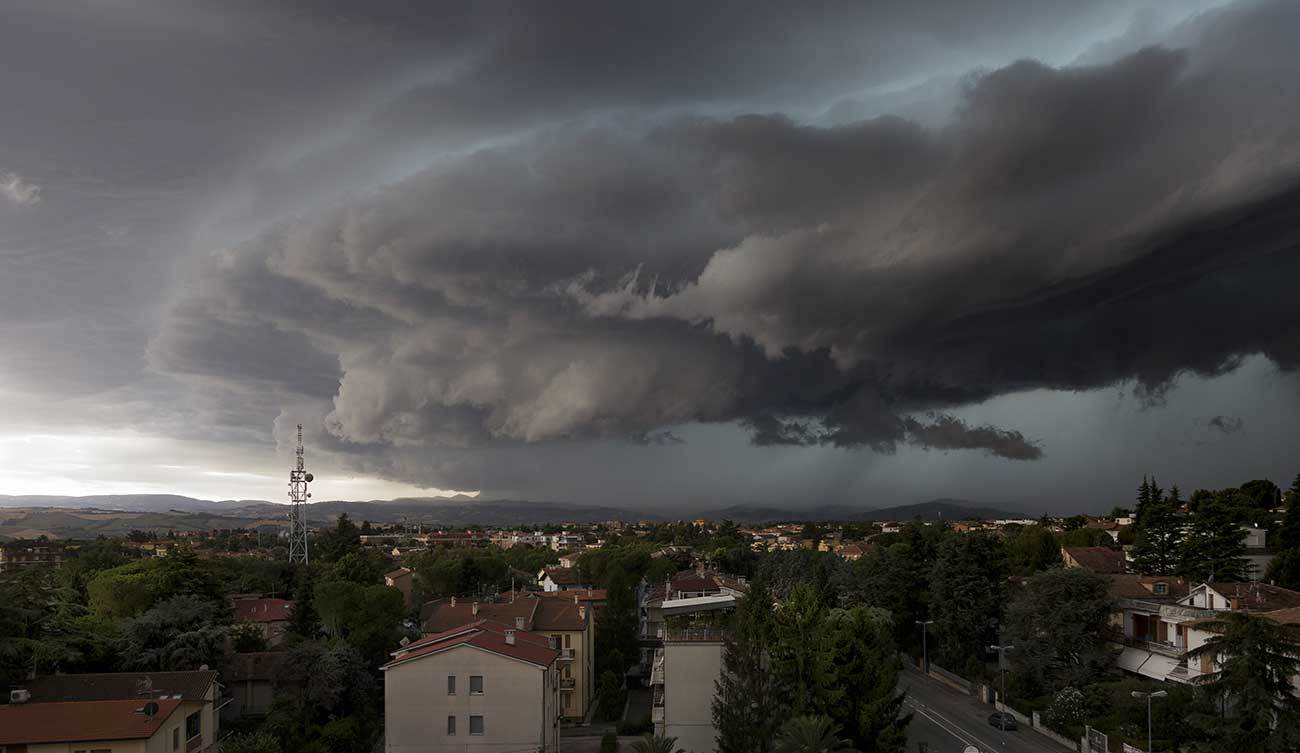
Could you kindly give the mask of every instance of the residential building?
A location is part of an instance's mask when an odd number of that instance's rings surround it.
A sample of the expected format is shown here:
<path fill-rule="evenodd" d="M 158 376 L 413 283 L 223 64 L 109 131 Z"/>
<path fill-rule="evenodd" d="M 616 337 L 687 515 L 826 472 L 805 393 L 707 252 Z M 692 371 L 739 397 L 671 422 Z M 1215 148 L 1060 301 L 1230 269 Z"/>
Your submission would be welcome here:
<path fill-rule="evenodd" d="M 558 664 L 560 652 L 550 647 L 550 637 L 519 628 L 515 623 L 501 623 L 483 619 L 445 631 L 431 634 L 392 653 L 394 659 L 383 666 L 385 750 L 389 753 L 463 753 L 468 750 L 477 753 L 558 753 L 560 720 L 559 699 L 561 680 Z"/>
<path fill-rule="evenodd" d="M 586 717 L 594 700 L 595 690 L 594 618 L 595 592 L 554 592 L 549 595 L 519 592 L 502 594 L 497 601 L 479 602 L 453 598 L 436 600 L 425 604 L 421 610 L 422 629 L 429 634 L 444 632 L 457 626 L 484 619 L 547 636 L 558 653 L 557 672 L 560 679 L 559 714 L 568 719 L 582 719 Z"/>
<path fill-rule="evenodd" d="M 639 596 L 639 636 L 643 642 L 643 664 L 649 661 L 648 649 L 653 649 L 663 637 L 664 619 L 662 608 L 664 601 L 719 595 L 740 596 L 745 590 L 745 579 L 721 574 L 701 568 L 676 573 L 661 584 L 642 583 Z"/>
<path fill-rule="evenodd" d="M 15 572 L 28 567 L 55 568 L 64 560 L 64 546 L 62 542 L 50 541 L 43 539 L 22 539 L 0 543 L 0 574 Z"/>
<path fill-rule="evenodd" d="M 659 601 L 657 609 L 663 620 L 658 647 L 653 650 L 650 672 L 650 683 L 652 694 L 652 719 L 655 735 L 675 737 L 680 748 L 693 753 L 709 753 L 715 749 L 716 732 L 712 717 L 712 704 L 722 668 L 722 657 L 727 616 L 735 607 L 738 594 L 730 590 L 724 592 L 720 589 L 707 594 L 674 592 Z"/>
<path fill-rule="evenodd" d="M 0 750 L 16 753 L 170 753 L 207 749 L 190 747 L 184 741 L 190 734 L 189 719 L 182 710 L 183 703 L 177 699 L 166 698 L 150 702 L 139 700 L 116 700 L 72 702 L 14 703 L 0 706 Z"/>
<path fill-rule="evenodd" d="M 1123 551 L 1106 547 L 1093 546 L 1089 547 L 1065 547 L 1061 549 L 1063 564 L 1068 568 L 1081 568 L 1096 574 L 1118 574 L 1126 572 L 1126 559 Z"/>
<path fill-rule="evenodd" d="M 291 620 L 293 601 L 284 599 L 237 596 L 231 598 L 235 621 L 239 623 L 254 625 L 259 629 L 267 647 L 273 648 L 282 645 Z"/>
<path fill-rule="evenodd" d="M 594 587 L 594 583 L 581 577 L 576 568 L 554 567 L 548 567 L 540 571 L 537 577 L 538 584 L 546 591 L 586 590 Z"/>
<path fill-rule="evenodd" d="M 413 571 L 406 567 L 400 567 L 384 575 L 385 586 L 395 588 L 402 593 L 404 603 L 409 609 L 414 603 L 414 584 Z"/>
<path fill-rule="evenodd" d="M 49 729 L 50 740 L 29 742 L 29 753 L 80 750 L 140 751 L 150 753 L 172 753 L 181 749 L 188 753 L 215 751 L 220 732 L 218 708 L 222 690 L 215 671 L 195 671 L 41 675 L 28 680 L 17 691 L 26 701 L 18 706 L 62 707 L 62 712 L 44 710 L 23 712 L 12 718 L 25 725 L 48 714 L 68 719 L 83 713 L 90 720 L 85 727 L 75 727 L 81 739 L 63 738 L 57 736 L 74 734 L 74 727 Z M 155 717 L 168 717 L 157 724 L 134 727 L 124 721 L 117 721 L 124 709 L 132 715 L 148 701 L 159 703 L 161 711 Z M 102 734 L 124 734 L 129 731 L 134 736 L 119 738 L 126 742 L 92 746 L 79 743 L 111 741 L 116 738 L 98 736 L 101 722 L 106 731 Z M 47 748 L 43 746 L 62 742 L 78 742 L 76 746 Z M 0 716 L 0 731 L 9 729 Z M 17 746 L 19 741 L 0 744 Z"/>
<path fill-rule="evenodd" d="M 549 541 L 550 548 L 555 551 L 562 551 L 581 547 L 584 543 L 584 538 L 581 534 L 571 533 L 550 534 Z"/>

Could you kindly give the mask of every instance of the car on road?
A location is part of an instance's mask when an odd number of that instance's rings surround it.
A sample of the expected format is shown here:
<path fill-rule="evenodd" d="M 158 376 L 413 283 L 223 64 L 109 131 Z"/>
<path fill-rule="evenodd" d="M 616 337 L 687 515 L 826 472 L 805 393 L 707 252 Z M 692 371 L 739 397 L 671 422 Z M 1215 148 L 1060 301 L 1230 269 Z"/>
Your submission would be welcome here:
<path fill-rule="evenodd" d="M 1017 721 L 1010 713 L 996 711 L 988 716 L 988 723 L 992 726 L 1001 729 L 1012 731 L 1017 729 Z"/>

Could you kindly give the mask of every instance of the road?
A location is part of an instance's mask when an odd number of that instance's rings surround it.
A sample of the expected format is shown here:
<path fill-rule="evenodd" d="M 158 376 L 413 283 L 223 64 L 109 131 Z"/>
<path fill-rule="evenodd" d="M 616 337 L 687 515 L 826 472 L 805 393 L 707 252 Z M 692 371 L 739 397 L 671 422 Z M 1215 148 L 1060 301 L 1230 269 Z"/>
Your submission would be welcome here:
<path fill-rule="evenodd" d="M 907 753 L 921 751 L 920 743 L 927 743 L 929 753 L 961 753 L 971 744 L 981 753 L 1065 753 L 1066 748 L 1023 726 L 1019 730 L 1004 732 L 989 725 L 986 719 L 994 708 L 932 679 L 928 680 L 918 671 L 907 667 L 900 676 L 900 688 L 907 691 L 907 710 L 914 714 L 908 729 Z"/>

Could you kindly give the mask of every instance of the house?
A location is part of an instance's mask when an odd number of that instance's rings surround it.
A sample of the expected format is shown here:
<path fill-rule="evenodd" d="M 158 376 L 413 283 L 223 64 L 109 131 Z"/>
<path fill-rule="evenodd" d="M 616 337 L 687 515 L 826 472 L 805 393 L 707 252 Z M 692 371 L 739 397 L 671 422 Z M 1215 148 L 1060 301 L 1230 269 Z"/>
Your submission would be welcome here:
<path fill-rule="evenodd" d="M 1061 551 L 1064 565 L 1068 568 L 1072 567 L 1081 568 L 1095 574 L 1118 574 L 1126 572 L 1126 563 L 1123 551 L 1104 547 L 1091 546 L 1093 547 L 1063 547 Z"/>
<path fill-rule="evenodd" d="M 435 634 L 478 620 L 488 620 L 546 636 L 559 653 L 557 667 L 560 680 L 559 714 L 568 719 L 583 719 L 593 703 L 595 694 L 594 615 L 593 602 L 590 598 L 584 601 L 580 592 L 554 592 L 550 595 L 506 591 L 498 601 L 480 602 L 451 598 L 428 602 L 421 609 L 422 630 L 427 634 Z"/>
<path fill-rule="evenodd" d="M 549 545 L 552 550 L 557 551 L 562 551 L 570 549 L 575 549 L 583 545 L 584 539 L 583 535 L 572 533 L 561 533 L 549 535 Z"/>
<path fill-rule="evenodd" d="M 515 753 L 519 751 L 558 753 L 560 720 L 559 699 L 561 680 L 558 667 L 559 651 L 551 647 L 549 637 L 506 624 L 483 619 L 444 631 L 431 634 L 392 653 L 393 659 L 380 668 L 384 673 L 384 706 L 385 752 L 404 753 L 411 751 L 458 753 L 471 749 L 477 753 Z"/>
<path fill-rule="evenodd" d="M 0 573 L 12 573 L 25 568 L 38 568 L 53 569 L 63 562 L 65 556 L 63 543 L 41 539 L 27 540 L 18 540 L 0 543 Z"/>
<path fill-rule="evenodd" d="M 400 567 L 383 575 L 386 586 L 395 588 L 402 593 L 404 603 L 409 609 L 414 603 L 414 584 L 413 571 L 406 567 Z"/>
<path fill-rule="evenodd" d="M 282 645 L 291 620 L 293 602 L 285 599 L 238 596 L 231 599 L 235 622 L 254 625 L 258 628 L 267 646 L 273 648 Z"/>
<path fill-rule="evenodd" d="M 546 591 L 586 590 L 594 587 L 594 583 L 582 578 L 576 568 L 554 567 L 546 567 L 537 576 L 538 584 Z"/>
<path fill-rule="evenodd" d="M 15 703 L 0 706 L 0 750 L 16 753 L 70 753 L 77 752 L 112 753 L 168 753 L 182 750 L 181 741 L 193 733 L 179 699 L 164 698 L 156 700 L 115 700 L 71 702 Z M 205 747 L 191 748 L 185 750 L 209 750 Z"/>
<path fill-rule="evenodd" d="M 855 561 L 859 560 L 865 555 L 865 551 L 863 547 L 856 543 L 851 543 L 841 546 L 837 552 L 842 558 L 848 561 Z"/>
<path fill-rule="evenodd" d="M 70 722 L 83 712 L 90 721 L 86 727 L 77 727 L 75 734 L 90 735 L 77 740 L 57 737 L 75 733 L 70 725 L 57 725 L 46 734 L 55 736 L 29 751 L 116 750 L 167 751 L 179 750 L 182 743 L 186 753 L 204 753 L 215 750 L 220 731 L 218 708 L 222 690 L 215 671 L 194 671 L 41 675 L 28 680 L 17 690 L 31 707 L 62 707 L 60 713 L 50 710 L 26 712 L 10 718 L 23 725 L 50 712 Z M 161 704 L 157 717 L 167 716 L 156 724 L 127 729 L 127 722 L 117 722 L 122 709 L 133 715 L 149 700 Z M 108 741 L 112 739 L 136 741 L 128 744 L 84 745 L 61 748 L 45 748 L 43 743 Z M 133 736 L 120 738 L 94 737 L 103 734 L 124 734 L 128 732 Z M 10 729 L 0 716 L 0 738 Z M 158 747 L 154 739 L 165 740 L 165 747 Z M 17 746 L 20 741 L 13 741 L 2 745 Z M 32 747 L 39 742 L 34 740 L 26 743 Z"/>
<path fill-rule="evenodd" d="M 230 673 L 226 680 L 226 695 L 229 701 L 221 707 L 222 719 L 229 721 L 263 717 L 269 712 L 273 699 L 273 677 L 275 669 L 286 653 L 282 651 L 238 652 L 232 656 Z"/>

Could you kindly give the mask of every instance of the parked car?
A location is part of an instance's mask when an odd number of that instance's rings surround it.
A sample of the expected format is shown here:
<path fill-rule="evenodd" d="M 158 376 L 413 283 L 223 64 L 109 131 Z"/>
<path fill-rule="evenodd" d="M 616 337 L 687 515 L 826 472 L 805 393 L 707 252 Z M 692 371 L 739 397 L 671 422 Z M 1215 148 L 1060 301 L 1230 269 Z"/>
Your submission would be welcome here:
<path fill-rule="evenodd" d="M 1017 721 L 1010 713 L 995 711 L 988 718 L 988 723 L 992 726 L 1000 729 L 1013 730 L 1017 730 Z"/>

